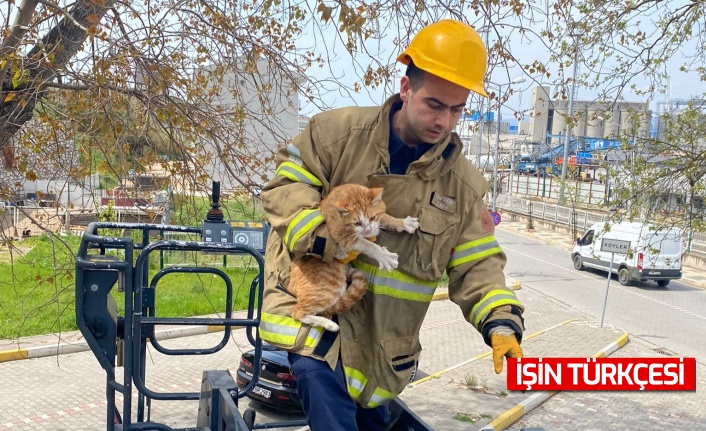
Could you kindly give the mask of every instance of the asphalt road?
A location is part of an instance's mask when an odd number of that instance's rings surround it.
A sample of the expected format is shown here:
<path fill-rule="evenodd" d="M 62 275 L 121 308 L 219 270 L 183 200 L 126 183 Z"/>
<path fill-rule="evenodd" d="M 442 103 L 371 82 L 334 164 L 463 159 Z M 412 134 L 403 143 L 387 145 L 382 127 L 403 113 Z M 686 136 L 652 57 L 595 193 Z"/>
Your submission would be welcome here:
<path fill-rule="evenodd" d="M 636 282 L 631 286 L 621 286 L 614 275 L 608 288 L 607 273 L 593 270 L 576 271 L 573 267 L 569 252 L 523 235 L 497 229 L 496 235 L 508 258 L 508 264 L 505 271 L 507 275 L 521 282 L 524 288 L 533 289 L 566 304 L 599 321 L 603 318 L 606 324 L 612 324 L 653 345 L 655 349 L 662 349 L 682 356 L 695 357 L 702 364 L 706 363 L 706 345 L 703 341 L 703 336 L 706 332 L 706 290 L 674 280 L 664 289 L 651 282 Z M 605 312 L 606 290 L 608 294 Z"/>

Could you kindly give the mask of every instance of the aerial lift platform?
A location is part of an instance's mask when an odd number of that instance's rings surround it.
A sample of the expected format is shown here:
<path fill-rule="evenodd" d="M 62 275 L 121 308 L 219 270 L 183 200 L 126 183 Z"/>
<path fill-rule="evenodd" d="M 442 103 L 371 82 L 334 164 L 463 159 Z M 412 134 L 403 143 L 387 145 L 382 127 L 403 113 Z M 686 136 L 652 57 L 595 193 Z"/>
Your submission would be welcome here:
<path fill-rule="evenodd" d="M 158 392 L 146 387 L 148 346 L 165 355 L 208 355 L 220 351 L 229 343 L 232 327 L 244 327 L 249 341 L 255 348 L 255 364 L 261 364 L 262 343 L 257 330 L 260 320 L 260 311 L 255 305 L 262 303 L 264 279 L 264 251 L 269 227 L 268 223 L 231 222 L 224 220 L 219 205 L 220 185 L 214 181 L 211 207 L 201 227 L 179 226 L 159 224 L 99 222 L 90 224 L 83 235 L 77 255 L 75 284 L 77 324 L 90 348 L 106 374 L 106 401 L 105 430 L 110 431 L 249 431 L 259 429 L 283 429 L 307 426 L 303 420 L 256 424 L 256 412 L 251 407 L 241 414 L 237 403 L 252 390 L 259 378 L 260 366 L 254 366 L 252 381 L 241 391 L 227 370 L 208 370 L 203 372 L 200 392 Z M 182 317 L 156 317 L 156 284 L 165 275 L 178 272 L 222 277 L 226 288 L 224 318 Z M 229 276 L 219 268 L 193 265 L 161 268 L 150 278 L 149 259 L 152 254 L 165 251 L 184 251 L 227 255 L 231 254 L 250 255 L 257 264 L 259 271 L 251 283 L 246 318 L 233 318 L 233 287 Z M 168 349 L 154 337 L 156 325 L 189 326 L 224 326 L 223 337 L 218 344 L 209 348 L 187 349 Z M 177 429 L 153 420 L 149 411 L 152 400 L 166 401 L 189 400 L 199 401 L 195 427 Z M 388 431 L 433 431 L 398 398 L 391 403 L 393 419 Z M 201 236 L 201 241 L 188 241 L 160 239 L 178 233 Z M 120 315 L 113 295 L 122 295 L 124 299 L 124 313 Z M 131 231 L 131 236 L 115 236 L 115 232 Z M 122 395 L 122 404 L 118 405 L 118 395 Z M 240 358 L 232 358 L 235 365 Z"/>

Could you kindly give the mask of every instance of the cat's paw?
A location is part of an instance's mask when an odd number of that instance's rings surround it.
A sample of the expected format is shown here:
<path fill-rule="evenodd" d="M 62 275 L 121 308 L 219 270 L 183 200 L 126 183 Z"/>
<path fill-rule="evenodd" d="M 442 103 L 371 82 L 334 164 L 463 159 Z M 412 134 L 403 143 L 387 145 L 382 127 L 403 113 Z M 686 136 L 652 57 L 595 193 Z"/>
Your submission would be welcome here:
<path fill-rule="evenodd" d="M 381 253 L 377 260 L 379 264 L 379 268 L 385 270 L 392 270 L 398 267 L 398 254 L 388 251 L 386 247 L 382 247 L 383 253 Z"/>
<path fill-rule="evenodd" d="M 328 321 L 330 322 L 326 322 L 323 326 L 325 330 L 332 332 L 338 332 L 339 330 L 339 325 L 332 321 Z"/>
<path fill-rule="evenodd" d="M 414 233 L 420 226 L 419 220 L 415 217 L 407 216 L 403 221 L 403 228 L 406 232 L 410 233 Z"/>
<path fill-rule="evenodd" d="M 339 332 L 339 326 L 333 321 L 322 316 L 312 315 L 306 315 L 300 318 L 301 322 L 311 326 L 317 326 L 322 327 L 327 330 L 333 332 Z"/>

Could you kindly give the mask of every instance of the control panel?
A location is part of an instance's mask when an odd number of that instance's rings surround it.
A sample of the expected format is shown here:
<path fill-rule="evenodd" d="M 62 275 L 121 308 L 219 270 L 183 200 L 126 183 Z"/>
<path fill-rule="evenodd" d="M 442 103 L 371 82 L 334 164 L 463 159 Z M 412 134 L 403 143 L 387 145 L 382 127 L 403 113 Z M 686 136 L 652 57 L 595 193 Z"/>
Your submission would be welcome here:
<path fill-rule="evenodd" d="M 243 245 L 248 245 L 263 254 L 265 248 L 270 225 L 266 222 L 234 221 L 216 223 L 212 222 L 204 221 L 202 228 L 202 240 L 206 242 L 233 243 Z"/>
<path fill-rule="evenodd" d="M 242 221 L 227 221 L 223 219 L 223 214 L 219 207 L 220 183 L 214 181 L 213 184 L 211 209 L 208 212 L 207 216 L 202 225 L 202 241 L 213 243 L 232 243 L 242 245 L 247 245 L 264 255 L 270 224 L 266 222 Z"/>

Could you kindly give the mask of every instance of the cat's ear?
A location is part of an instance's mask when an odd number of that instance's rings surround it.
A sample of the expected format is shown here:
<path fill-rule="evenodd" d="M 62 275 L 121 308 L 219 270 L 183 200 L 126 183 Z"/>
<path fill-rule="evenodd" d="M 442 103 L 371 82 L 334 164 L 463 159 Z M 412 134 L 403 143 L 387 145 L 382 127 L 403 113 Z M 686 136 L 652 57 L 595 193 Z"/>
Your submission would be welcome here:
<path fill-rule="evenodd" d="M 337 212 L 338 212 L 339 216 L 343 216 L 348 214 L 348 210 L 344 208 L 336 206 L 337 207 L 334 207 Z"/>
<path fill-rule="evenodd" d="M 381 201 L 382 199 L 383 188 L 373 188 L 368 191 L 369 195 L 372 199 L 372 203 L 377 203 Z"/>

